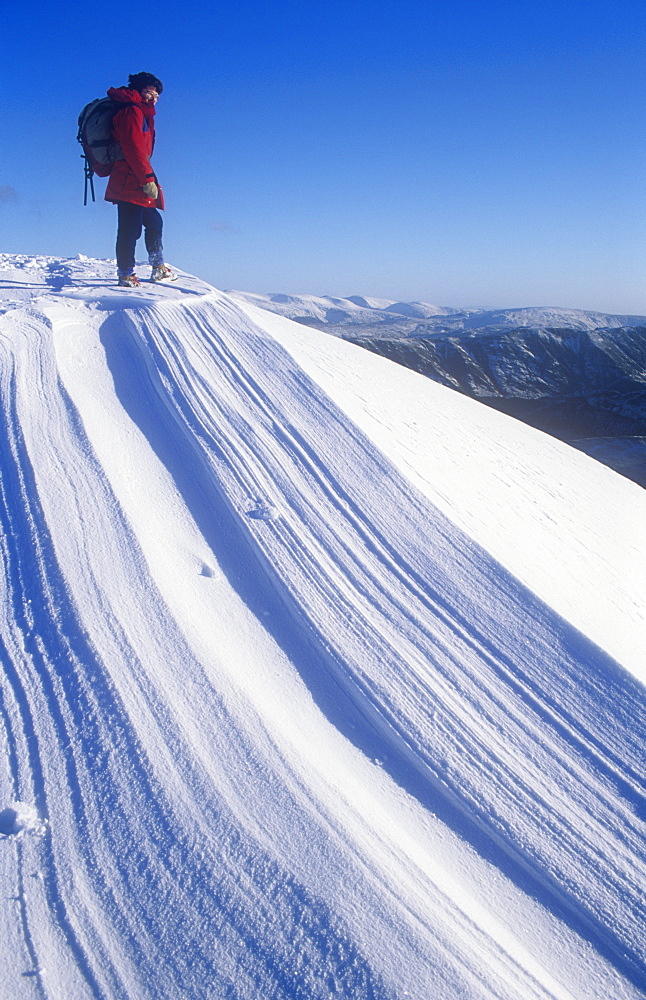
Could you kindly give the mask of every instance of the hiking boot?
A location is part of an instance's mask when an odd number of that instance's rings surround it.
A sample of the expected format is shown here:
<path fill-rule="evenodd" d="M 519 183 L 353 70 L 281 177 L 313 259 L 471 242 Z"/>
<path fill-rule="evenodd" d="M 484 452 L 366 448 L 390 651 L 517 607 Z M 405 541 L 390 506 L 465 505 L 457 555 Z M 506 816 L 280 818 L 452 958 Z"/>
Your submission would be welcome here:
<path fill-rule="evenodd" d="M 166 263 L 161 265 L 153 266 L 150 280 L 153 282 L 168 281 L 173 281 L 177 280 L 177 276 Z"/>
<path fill-rule="evenodd" d="M 118 281 L 118 286 L 125 287 L 141 287 L 141 283 L 135 274 L 130 274 L 132 275 L 119 276 Z"/>

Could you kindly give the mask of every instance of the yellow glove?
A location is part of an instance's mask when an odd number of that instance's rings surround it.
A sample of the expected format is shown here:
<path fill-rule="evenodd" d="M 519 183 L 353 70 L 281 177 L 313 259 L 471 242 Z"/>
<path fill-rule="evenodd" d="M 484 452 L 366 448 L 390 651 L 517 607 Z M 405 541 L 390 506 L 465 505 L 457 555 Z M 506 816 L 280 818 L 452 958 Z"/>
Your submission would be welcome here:
<path fill-rule="evenodd" d="M 143 185 L 142 190 L 146 195 L 154 200 L 157 200 L 159 194 L 157 185 L 154 181 L 150 181 Z"/>

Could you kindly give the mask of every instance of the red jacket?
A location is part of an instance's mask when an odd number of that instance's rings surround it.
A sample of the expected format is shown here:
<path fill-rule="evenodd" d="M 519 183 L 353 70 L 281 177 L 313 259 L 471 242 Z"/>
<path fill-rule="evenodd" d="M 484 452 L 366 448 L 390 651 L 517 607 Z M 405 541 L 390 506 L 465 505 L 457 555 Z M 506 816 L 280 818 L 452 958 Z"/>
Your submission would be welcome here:
<path fill-rule="evenodd" d="M 148 207 L 164 208 L 163 195 L 160 186 L 157 201 L 145 195 L 142 189 L 144 184 L 153 180 L 157 183 L 150 161 L 154 147 L 155 135 L 154 121 L 155 109 L 154 104 L 144 104 L 138 91 L 125 88 L 111 88 L 108 92 L 108 97 L 124 105 L 113 117 L 112 135 L 122 148 L 124 159 L 115 161 L 111 171 L 104 199 L 113 202 L 124 201 Z"/>

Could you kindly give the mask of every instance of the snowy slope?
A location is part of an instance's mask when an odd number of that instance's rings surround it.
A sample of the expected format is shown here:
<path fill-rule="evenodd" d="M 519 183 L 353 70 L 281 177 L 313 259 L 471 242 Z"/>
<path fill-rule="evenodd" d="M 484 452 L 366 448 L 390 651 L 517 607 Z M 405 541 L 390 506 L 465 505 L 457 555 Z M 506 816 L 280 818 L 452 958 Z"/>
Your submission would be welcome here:
<path fill-rule="evenodd" d="M 7 998 L 330 999 L 579 1000 L 644 997 L 644 491 L 568 447 L 370 353 L 228 297 L 186 275 L 174 286 L 116 290 L 110 262 L 2 256 L 0 263 L 1 520 L 0 626 L 2 755 L 0 767 L 0 939 L 6 943 L 0 995 Z"/>
<path fill-rule="evenodd" d="M 578 448 L 646 488 L 646 318 L 610 315 L 567 309 L 451 310 L 420 303 L 391 303 L 381 300 L 317 298 L 313 296 L 262 295 L 234 292 L 235 299 L 283 315 L 351 341 L 503 411 Z"/>

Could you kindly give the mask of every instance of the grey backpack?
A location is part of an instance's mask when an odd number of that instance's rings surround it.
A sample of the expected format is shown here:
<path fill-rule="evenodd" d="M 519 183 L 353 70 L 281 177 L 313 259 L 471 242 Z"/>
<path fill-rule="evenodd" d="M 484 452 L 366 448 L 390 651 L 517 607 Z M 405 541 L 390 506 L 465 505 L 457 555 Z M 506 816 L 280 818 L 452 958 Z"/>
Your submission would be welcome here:
<path fill-rule="evenodd" d="M 84 204 L 87 204 L 88 183 L 89 184 L 93 201 L 95 200 L 93 174 L 104 177 L 109 175 L 115 161 L 123 158 L 121 147 L 112 137 L 112 121 L 115 113 L 125 106 L 106 97 L 96 99 L 85 106 L 80 113 L 78 120 L 78 130 L 77 139 L 83 148 L 82 158 L 85 162 L 85 189 Z"/>

